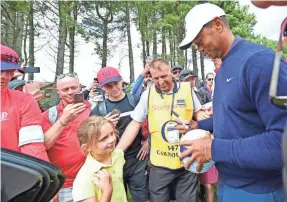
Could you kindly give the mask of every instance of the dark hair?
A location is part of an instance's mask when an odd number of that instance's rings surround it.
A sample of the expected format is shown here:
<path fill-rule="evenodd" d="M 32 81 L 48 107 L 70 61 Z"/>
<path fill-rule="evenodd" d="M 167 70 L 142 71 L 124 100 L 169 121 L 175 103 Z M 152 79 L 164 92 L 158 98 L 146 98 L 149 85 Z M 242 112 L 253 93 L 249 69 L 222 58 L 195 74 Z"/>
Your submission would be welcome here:
<path fill-rule="evenodd" d="M 228 21 L 226 17 L 227 16 L 221 16 L 220 18 L 221 20 L 225 25 L 229 30 L 230 28 L 230 26 Z M 213 20 L 204 25 L 204 27 L 209 28 L 211 28 Z"/>
<path fill-rule="evenodd" d="M 211 73 L 207 73 L 206 75 L 206 79 L 207 79 L 209 75 L 215 76 L 214 75 L 214 74 L 210 72 Z"/>

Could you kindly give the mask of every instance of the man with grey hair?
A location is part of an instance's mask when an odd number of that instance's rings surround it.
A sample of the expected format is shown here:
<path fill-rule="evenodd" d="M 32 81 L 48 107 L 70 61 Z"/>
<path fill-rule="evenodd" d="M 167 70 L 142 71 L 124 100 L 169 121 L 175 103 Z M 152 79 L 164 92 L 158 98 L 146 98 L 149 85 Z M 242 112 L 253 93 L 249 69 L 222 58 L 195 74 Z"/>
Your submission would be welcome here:
<path fill-rule="evenodd" d="M 148 118 L 148 124 L 150 135 L 150 159 L 149 188 L 151 201 L 158 202 L 166 202 L 170 200 L 170 192 L 175 190 L 175 197 L 178 202 L 183 202 L 188 201 L 195 202 L 196 198 L 196 190 L 198 175 L 190 172 L 184 169 L 178 157 L 178 147 L 180 135 L 174 128 L 175 121 L 177 117 L 181 117 L 187 119 L 197 118 L 201 113 L 201 105 L 189 82 L 176 82 L 172 75 L 171 68 L 166 60 L 159 58 L 152 61 L 150 65 L 150 71 L 154 84 L 144 91 L 138 104 L 131 115 L 132 120 L 126 128 L 117 147 L 125 151 L 133 141 L 141 127 L 143 121 Z"/>

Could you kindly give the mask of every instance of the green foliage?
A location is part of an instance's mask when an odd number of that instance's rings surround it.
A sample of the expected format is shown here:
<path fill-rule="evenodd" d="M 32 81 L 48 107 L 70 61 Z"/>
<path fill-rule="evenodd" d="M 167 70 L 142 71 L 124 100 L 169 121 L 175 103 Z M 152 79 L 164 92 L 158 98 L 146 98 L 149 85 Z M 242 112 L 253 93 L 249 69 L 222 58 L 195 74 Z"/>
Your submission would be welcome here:
<path fill-rule="evenodd" d="M 40 100 L 39 99 L 38 103 L 41 109 L 47 108 L 45 107 L 51 104 L 51 99 L 49 98 L 45 98 Z"/>
<path fill-rule="evenodd" d="M 57 29 L 59 18 L 66 20 L 67 30 L 75 27 L 76 33 L 80 34 L 86 41 L 94 44 L 96 54 L 102 58 L 109 56 L 112 50 L 124 40 L 126 35 L 126 28 L 125 13 L 126 7 L 129 7 L 131 23 L 135 23 L 137 29 L 140 34 L 142 42 L 141 45 L 143 49 L 143 58 L 146 58 L 148 53 L 152 56 L 153 41 L 155 41 L 158 48 L 155 57 L 164 57 L 172 63 L 185 64 L 184 52 L 178 49 L 178 45 L 183 39 L 185 34 L 184 21 L 185 16 L 193 6 L 206 2 L 207 1 L 112 1 L 66 1 L 60 3 L 63 8 L 59 14 L 58 2 L 50 1 L 37 2 L 34 6 L 35 12 L 44 13 L 42 16 L 35 15 L 35 29 L 37 26 L 37 21 L 41 21 L 43 17 L 49 17 L 52 12 L 55 18 L 54 21 Z M 232 31 L 234 35 L 238 35 L 251 41 L 262 44 L 276 50 L 277 42 L 273 40 L 270 40 L 263 36 L 254 34 L 254 27 L 257 23 L 255 15 L 249 11 L 249 7 L 240 5 L 238 0 L 223 1 L 215 0 L 207 0 L 217 5 L 224 9 Z M 21 27 L 10 23 L 11 19 L 15 21 L 15 14 L 24 14 L 24 18 L 29 14 L 29 1 L 1 1 L 1 34 L 2 38 L 8 38 L 6 33 L 11 33 L 11 30 L 15 31 L 10 41 L 17 35 L 22 35 L 16 32 Z M 73 18 L 71 13 L 76 6 L 78 10 L 78 23 Z M 283 57 L 287 57 L 287 50 L 284 46 L 283 53 Z M 107 38 L 106 43 L 104 48 L 104 38 Z M 37 35 L 37 28 L 34 34 Z"/>
<path fill-rule="evenodd" d="M 121 18 L 119 21 L 119 13 L 123 7 L 123 2 L 98 1 L 94 2 L 95 1 L 88 1 L 83 4 L 85 11 L 82 17 L 83 17 L 82 22 L 82 29 L 80 30 L 83 37 L 85 38 L 86 42 L 91 42 L 95 44 L 95 48 L 94 49 L 97 55 L 99 55 L 101 59 L 106 58 L 110 55 L 111 44 L 109 44 L 105 48 L 103 44 L 107 42 L 112 42 L 114 38 L 111 37 L 115 30 L 123 30 L 123 26 L 119 22 L 123 21 Z"/>
<path fill-rule="evenodd" d="M 277 49 L 277 44 L 278 42 L 274 40 L 267 39 L 267 38 L 260 35 L 256 35 L 258 36 L 254 36 L 247 39 L 250 40 L 250 41 L 264 45 L 274 50 L 275 52 Z M 285 46 L 283 46 L 283 52 L 282 56 L 283 58 L 287 58 L 287 47 Z"/>
<path fill-rule="evenodd" d="M 25 13 L 29 12 L 29 2 L 27 1 L 1 1 L 1 12 L 2 14 L 2 9 L 5 9 L 6 11 L 15 12 L 27 12 Z"/>

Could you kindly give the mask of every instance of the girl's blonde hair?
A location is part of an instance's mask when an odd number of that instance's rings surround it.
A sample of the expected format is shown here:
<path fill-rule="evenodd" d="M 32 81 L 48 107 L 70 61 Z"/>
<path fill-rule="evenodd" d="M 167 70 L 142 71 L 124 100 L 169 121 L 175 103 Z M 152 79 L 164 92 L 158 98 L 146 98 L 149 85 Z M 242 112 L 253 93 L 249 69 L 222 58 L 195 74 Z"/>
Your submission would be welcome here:
<path fill-rule="evenodd" d="M 86 120 L 82 122 L 79 126 L 78 133 L 78 138 L 80 145 L 86 144 L 89 146 L 90 146 L 96 142 L 96 141 L 100 136 L 101 130 L 104 124 L 109 123 L 116 133 L 115 126 L 114 128 L 113 122 L 112 122 L 108 120 L 103 117 L 99 116 L 91 116 Z"/>

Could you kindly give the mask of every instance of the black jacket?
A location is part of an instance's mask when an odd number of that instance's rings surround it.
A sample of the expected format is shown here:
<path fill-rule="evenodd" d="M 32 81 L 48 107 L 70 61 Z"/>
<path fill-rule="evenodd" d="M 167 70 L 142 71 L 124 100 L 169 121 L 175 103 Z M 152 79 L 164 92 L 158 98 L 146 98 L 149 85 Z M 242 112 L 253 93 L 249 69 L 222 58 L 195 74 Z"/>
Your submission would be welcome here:
<path fill-rule="evenodd" d="M 204 87 L 200 88 L 199 92 L 201 99 L 203 103 L 204 104 L 205 104 L 212 101 L 212 96 L 210 92 L 205 88 L 207 87 Z"/>

